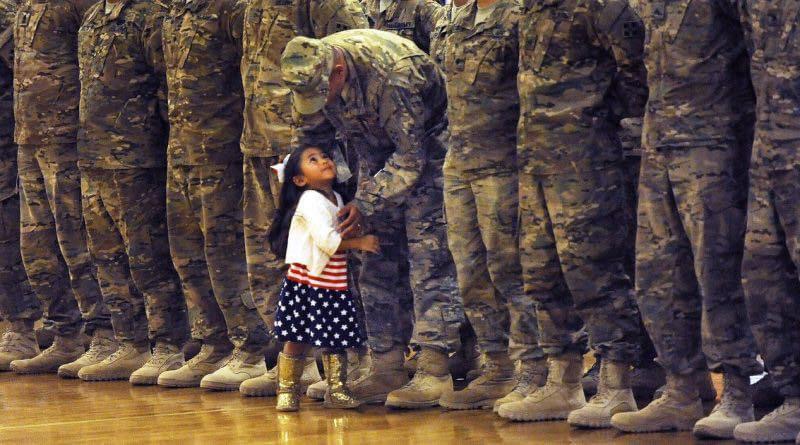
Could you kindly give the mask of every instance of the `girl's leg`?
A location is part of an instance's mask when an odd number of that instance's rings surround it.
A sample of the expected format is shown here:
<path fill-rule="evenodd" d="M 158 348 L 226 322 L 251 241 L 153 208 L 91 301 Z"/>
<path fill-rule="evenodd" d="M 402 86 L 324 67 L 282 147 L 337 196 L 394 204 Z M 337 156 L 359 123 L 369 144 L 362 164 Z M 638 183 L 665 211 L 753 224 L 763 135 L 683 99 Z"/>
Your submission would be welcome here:
<path fill-rule="evenodd" d="M 300 396 L 300 379 L 302 375 L 305 363 L 305 355 L 308 345 L 300 343 L 285 342 L 283 352 L 279 354 L 278 367 L 278 385 L 276 407 L 276 411 L 297 411 L 299 408 Z"/>
<path fill-rule="evenodd" d="M 335 349 L 337 350 L 326 349 L 323 353 L 323 364 L 328 385 L 328 390 L 325 395 L 324 404 L 325 408 L 346 409 L 350 409 L 357 408 L 361 404 L 351 393 L 347 386 L 347 355 L 344 349 Z"/>

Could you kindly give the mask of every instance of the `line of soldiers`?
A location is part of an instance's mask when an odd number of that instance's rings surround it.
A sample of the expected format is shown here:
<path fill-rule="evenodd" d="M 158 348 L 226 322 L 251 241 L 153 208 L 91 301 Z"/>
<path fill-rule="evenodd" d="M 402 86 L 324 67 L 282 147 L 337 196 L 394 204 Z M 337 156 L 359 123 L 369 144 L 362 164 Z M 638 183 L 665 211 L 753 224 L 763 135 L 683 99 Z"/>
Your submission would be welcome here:
<path fill-rule="evenodd" d="M 267 248 L 266 235 L 277 201 L 278 184 L 268 169 L 299 143 L 340 150 L 357 175 L 354 199 L 345 208 L 348 220 L 381 238 L 382 254 L 362 256 L 357 277 L 368 338 L 370 358 L 354 357 L 349 386 L 359 400 L 401 408 L 494 409 L 503 418 L 526 421 L 567 419 L 571 425 L 636 432 L 693 429 L 698 436 L 752 441 L 792 441 L 800 432 L 800 288 L 796 267 L 798 161 L 791 145 L 799 139 L 796 53 L 800 50 L 800 1 L 722 0 L 478 0 L 441 6 L 431 0 L 177 0 L 167 4 L 156 0 L 0 0 L 3 104 L 10 106 L 13 74 L 13 115 L 5 106 L 2 125 L 3 317 L 12 323 L 0 346 L 0 368 L 22 373 L 58 372 L 62 377 L 239 391 L 252 396 L 274 395 L 282 379 L 300 379 L 312 397 L 321 398 L 326 388 L 312 359 L 293 377 L 266 370 L 265 357 L 283 265 Z M 484 360 L 468 387 L 455 391 L 448 364 L 469 324 Z M 761 373 L 760 352 L 784 404 L 755 423 L 749 377 Z M 639 411 L 632 391 L 637 369 L 650 369 L 655 355 L 667 382 L 654 402 Z M 643 117 L 641 169 L 623 153 L 624 127 Z M 582 386 L 582 356 L 590 347 L 599 358 L 596 394 L 587 403 Z M 722 401 L 705 417 L 700 400 L 714 398 L 707 370 L 724 374 Z M 52 347 L 39 352 L 32 323 L 41 316 L 55 335 Z M 419 350 L 413 380 L 403 365 L 409 341 Z M 191 337 L 203 346 L 186 362 L 180 347 Z M 93 338 L 84 351 L 81 330 Z M 642 374 L 658 382 L 658 371 Z"/>

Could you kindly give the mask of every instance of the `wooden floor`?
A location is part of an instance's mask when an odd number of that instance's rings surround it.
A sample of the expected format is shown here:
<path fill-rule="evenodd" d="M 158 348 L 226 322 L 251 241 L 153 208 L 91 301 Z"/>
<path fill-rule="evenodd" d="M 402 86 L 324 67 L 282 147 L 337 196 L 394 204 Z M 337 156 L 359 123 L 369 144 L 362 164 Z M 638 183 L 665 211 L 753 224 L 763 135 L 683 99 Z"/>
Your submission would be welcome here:
<path fill-rule="evenodd" d="M 530 424 L 508 422 L 487 411 L 448 412 L 438 409 L 411 412 L 388 410 L 382 407 L 370 407 L 354 412 L 324 410 L 321 404 L 305 400 L 300 413 L 279 414 L 274 412 L 274 398 L 244 398 L 238 393 L 209 392 L 197 389 L 166 389 L 155 387 L 132 387 L 126 382 L 92 383 L 60 379 L 55 376 L 22 376 L 0 372 L 0 443 L 26 444 L 53 443 L 192 443 L 277 443 L 310 445 L 315 444 L 466 444 L 479 443 L 492 445 L 505 443 L 526 444 L 631 444 L 654 445 L 660 443 L 674 445 L 694 442 L 690 434 L 621 435 L 613 431 L 586 431 L 571 429 L 563 422 Z"/>

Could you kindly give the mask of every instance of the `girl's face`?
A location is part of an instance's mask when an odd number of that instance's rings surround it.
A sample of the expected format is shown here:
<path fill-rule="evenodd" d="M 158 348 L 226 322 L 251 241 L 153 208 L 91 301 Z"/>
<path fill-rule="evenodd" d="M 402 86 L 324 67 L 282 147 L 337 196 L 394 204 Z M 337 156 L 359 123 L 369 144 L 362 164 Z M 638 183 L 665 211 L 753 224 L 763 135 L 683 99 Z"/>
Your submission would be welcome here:
<path fill-rule="evenodd" d="M 322 150 L 315 147 L 305 149 L 302 153 L 300 163 L 300 174 L 293 178 L 294 183 L 299 187 L 310 187 L 316 189 L 321 189 L 330 188 L 336 179 L 336 166 L 334 161 Z"/>

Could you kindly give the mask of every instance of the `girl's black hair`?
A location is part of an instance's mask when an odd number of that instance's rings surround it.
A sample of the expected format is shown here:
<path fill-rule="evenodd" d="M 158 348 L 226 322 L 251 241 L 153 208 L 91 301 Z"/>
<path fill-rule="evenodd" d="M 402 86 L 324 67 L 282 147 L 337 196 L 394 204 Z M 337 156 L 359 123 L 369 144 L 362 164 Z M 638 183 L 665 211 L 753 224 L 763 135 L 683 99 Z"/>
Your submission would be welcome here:
<path fill-rule="evenodd" d="M 300 167 L 304 151 L 310 147 L 297 147 L 290 155 L 289 159 L 284 169 L 284 181 L 281 188 L 279 205 L 274 215 L 268 234 L 268 242 L 273 253 L 280 258 L 284 258 L 287 250 L 289 231 L 296 208 L 301 196 L 309 188 L 305 187 L 298 187 L 292 179 L 302 173 Z M 343 186 L 335 181 L 333 189 L 346 199 Z"/>

